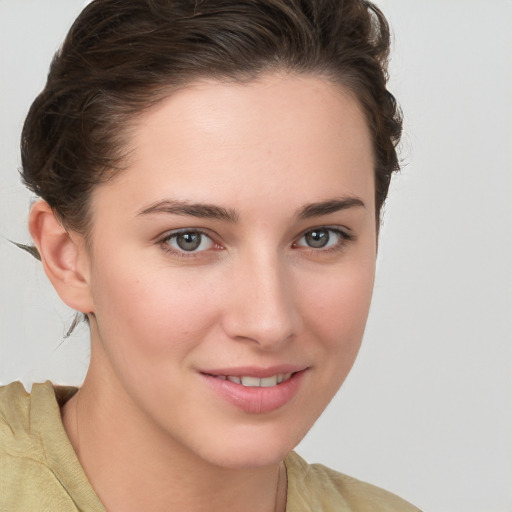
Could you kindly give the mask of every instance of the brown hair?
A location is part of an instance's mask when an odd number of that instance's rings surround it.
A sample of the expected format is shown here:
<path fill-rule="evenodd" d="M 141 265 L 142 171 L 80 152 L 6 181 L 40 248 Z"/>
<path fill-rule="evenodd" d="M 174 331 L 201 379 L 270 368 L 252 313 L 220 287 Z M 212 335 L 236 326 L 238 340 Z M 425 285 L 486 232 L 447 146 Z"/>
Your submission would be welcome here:
<path fill-rule="evenodd" d="M 374 146 L 377 220 L 387 194 L 391 175 L 399 166 L 395 147 L 400 138 L 402 121 L 395 99 L 386 89 L 388 55 L 390 38 L 388 25 L 382 13 L 372 3 L 362 0 L 95 0 L 86 7 L 75 22 L 51 65 L 46 86 L 34 102 L 25 121 L 21 143 L 23 180 L 32 191 L 48 202 L 65 226 L 86 234 L 89 226 L 88 203 L 92 188 L 122 170 L 130 124 L 136 116 L 169 94 L 172 90 L 204 77 L 222 80 L 249 81 L 266 72 L 283 70 L 324 76 L 342 85 L 357 98 L 366 115 Z"/>

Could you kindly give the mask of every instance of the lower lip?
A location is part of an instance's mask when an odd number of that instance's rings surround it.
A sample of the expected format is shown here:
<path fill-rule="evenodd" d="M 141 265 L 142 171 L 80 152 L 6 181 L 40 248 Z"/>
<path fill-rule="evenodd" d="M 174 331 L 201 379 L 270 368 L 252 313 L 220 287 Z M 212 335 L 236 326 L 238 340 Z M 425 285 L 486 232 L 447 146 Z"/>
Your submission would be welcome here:
<path fill-rule="evenodd" d="M 207 374 L 202 374 L 209 386 L 223 398 L 238 408 L 246 412 L 256 414 L 268 413 L 276 410 L 291 402 L 298 392 L 301 382 L 306 370 L 303 370 L 295 373 L 286 381 L 271 387 L 247 387 L 227 380 L 223 380 Z"/>

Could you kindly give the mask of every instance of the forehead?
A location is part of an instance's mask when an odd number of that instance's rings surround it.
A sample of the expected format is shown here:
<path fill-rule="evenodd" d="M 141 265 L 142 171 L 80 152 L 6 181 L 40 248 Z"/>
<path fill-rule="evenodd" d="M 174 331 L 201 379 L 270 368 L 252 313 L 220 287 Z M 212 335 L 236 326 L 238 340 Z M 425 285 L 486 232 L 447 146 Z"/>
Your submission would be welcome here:
<path fill-rule="evenodd" d="M 139 118 L 131 131 L 130 150 L 131 157 L 127 170 L 121 174 L 121 178 L 112 180 L 106 187 L 124 188 L 122 201 L 129 197 L 134 207 L 154 196 L 167 195 L 187 200 L 190 196 L 196 201 L 227 203 L 253 201 L 264 195 L 271 199 L 279 189 L 282 199 L 284 191 L 289 202 L 304 202 L 304 195 L 309 194 L 308 200 L 322 200 L 324 195 L 367 195 L 367 201 L 373 202 L 373 154 L 370 135 L 365 118 L 356 100 L 339 85 L 318 77 L 295 75 L 271 75 L 249 83 L 228 83 L 216 81 L 200 81 L 174 92 Z"/>

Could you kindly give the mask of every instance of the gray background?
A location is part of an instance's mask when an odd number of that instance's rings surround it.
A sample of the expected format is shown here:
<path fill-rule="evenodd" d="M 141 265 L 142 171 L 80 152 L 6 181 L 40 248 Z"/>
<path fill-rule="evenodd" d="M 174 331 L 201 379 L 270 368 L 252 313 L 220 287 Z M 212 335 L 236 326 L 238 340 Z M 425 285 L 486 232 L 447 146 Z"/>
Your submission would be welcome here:
<path fill-rule="evenodd" d="M 385 213 L 378 260 L 378 273 L 370 318 L 361 354 L 343 389 L 298 449 L 304 456 L 396 492 L 428 511 L 451 512 L 512 512 L 512 270 L 512 177 L 512 1 L 504 0 L 380 0 L 379 4 L 387 15 L 395 33 L 391 86 L 406 113 L 402 174 L 395 179 Z M 83 0 L 0 0 L 0 384 L 20 379 L 27 385 L 49 378 L 58 383 L 79 384 L 86 370 L 88 358 L 87 330 L 82 326 L 67 342 L 62 340 L 74 314 L 61 305 L 37 262 L 6 240 L 29 241 L 26 223 L 31 197 L 18 181 L 18 140 L 24 116 L 35 94 L 42 88 L 50 59 L 74 18 L 84 4 Z"/>

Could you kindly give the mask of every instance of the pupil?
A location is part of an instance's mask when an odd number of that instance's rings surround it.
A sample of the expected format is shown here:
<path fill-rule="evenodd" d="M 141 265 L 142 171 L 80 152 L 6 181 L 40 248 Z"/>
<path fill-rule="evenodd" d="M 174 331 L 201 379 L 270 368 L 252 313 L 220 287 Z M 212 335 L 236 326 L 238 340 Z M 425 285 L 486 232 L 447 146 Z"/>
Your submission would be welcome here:
<path fill-rule="evenodd" d="M 201 234 L 199 233 L 187 232 L 189 233 L 182 233 L 178 235 L 176 240 L 177 244 L 181 249 L 186 251 L 190 251 L 194 250 L 198 248 L 201 242 Z"/>
<path fill-rule="evenodd" d="M 328 230 L 323 229 L 321 230 L 314 230 L 306 234 L 306 241 L 308 245 L 314 248 L 319 248 L 323 247 L 328 243 L 329 239 L 329 234 Z"/>

